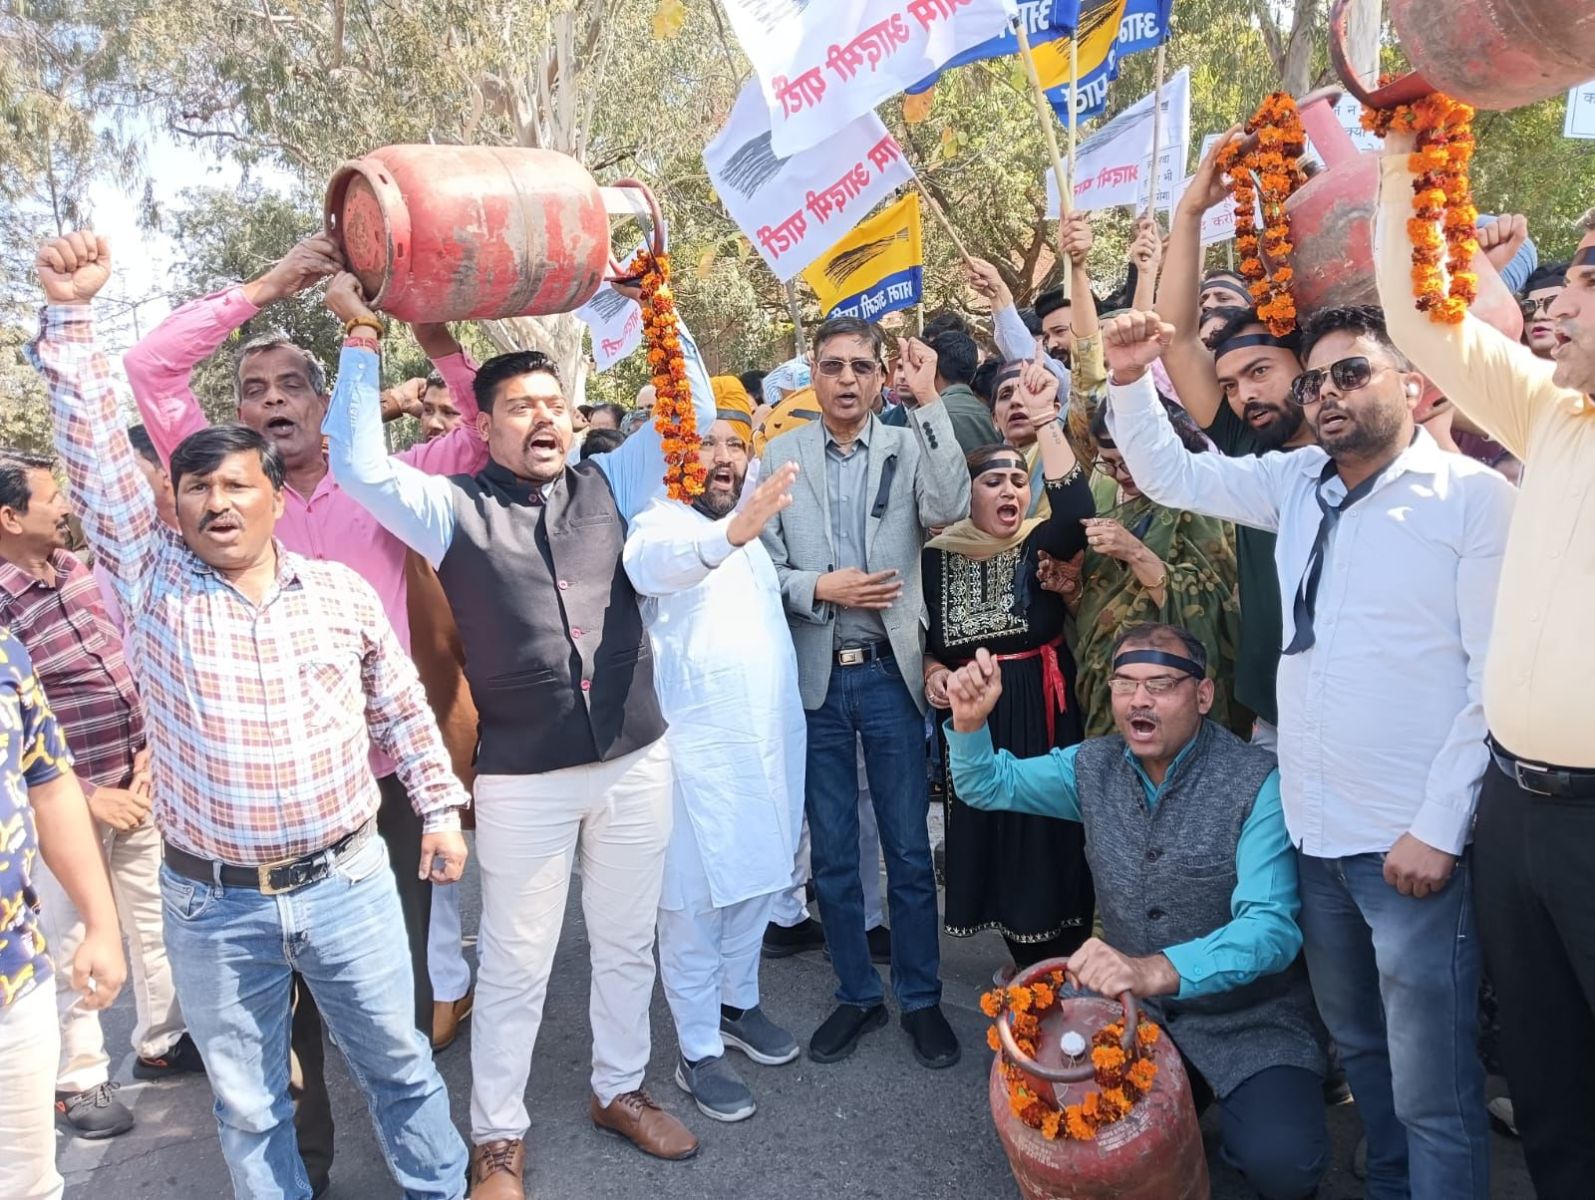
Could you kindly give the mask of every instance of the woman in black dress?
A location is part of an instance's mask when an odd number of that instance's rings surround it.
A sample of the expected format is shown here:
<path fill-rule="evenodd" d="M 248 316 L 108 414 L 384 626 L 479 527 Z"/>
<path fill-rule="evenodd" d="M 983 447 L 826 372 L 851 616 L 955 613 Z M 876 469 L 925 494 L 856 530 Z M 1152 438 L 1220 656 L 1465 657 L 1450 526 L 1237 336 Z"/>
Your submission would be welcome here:
<path fill-rule="evenodd" d="M 1034 362 L 1007 364 L 997 378 L 997 396 L 1004 399 L 1018 389 L 1039 433 L 1040 460 L 1051 515 L 1029 517 L 1031 484 L 1024 452 L 1007 445 L 984 447 L 969 454 L 972 483 L 971 516 L 927 543 L 922 571 L 929 615 L 925 684 L 930 703 L 946 709 L 946 677 L 983 647 L 1001 661 L 1003 693 L 988 722 L 995 747 L 1025 758 L 1080 742 L 1084 725 L 1074 697 L 1074 661 L 1062 639 L 1066 610 L 1060 597 L 1038 586 L 1036 552 L 1067 560 L 1086 545 L 1082 520 L 1095 515 L 1088 477 L 1078 464 L 1056 416 L 1057 381 L 1048 370 Z M 987 928 L 1001 931 L 1018 967 L 1072 953 L 1091 933 L 1094 903 L 1080 824 L 1025 814 L 980 812 L 959 801 L 947 774 L 945 877 L 945 928 L 953 936 L 969 936 Z"/>

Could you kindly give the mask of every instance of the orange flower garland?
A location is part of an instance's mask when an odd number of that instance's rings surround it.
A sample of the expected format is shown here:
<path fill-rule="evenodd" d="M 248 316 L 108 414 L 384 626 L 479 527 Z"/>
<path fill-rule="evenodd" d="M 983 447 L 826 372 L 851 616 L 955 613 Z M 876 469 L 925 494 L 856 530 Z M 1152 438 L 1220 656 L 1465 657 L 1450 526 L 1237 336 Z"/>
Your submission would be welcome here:
<path fill-rule="evenodd" d="M 641 277 L 641 296 L 648 361 L 656 393 L 653 424 L 662 436 L 662 447 L 667 466 L 665 481 L 670 498 L 689 501 L 703 493 L 707 474 L 698 457 L 700 438 L 679 335 L 678 321 L 670 284 L 670 262 L 668 254 L 655 255 L 643 250 L 632 260 L 626 274 Z"/>
<path fill-rule="evenodd" d="M 1413 103 L 1386 110 L 1364 109 L 1362 126 L 1384 138 L 1392 128 L 1416 134 L 1416 149 L 1409 157 L 1409 167 L 1415 175 L 1413 213 L 1407 227 L 1413 244 L 1412 281 L 1416 307 L 1437 324 L 1460 324 L 1478 291 L 1478 278 L 1471 265 L 1478 248 L 1475 230 L 1478 214 L 1472 200 L 1468 169 L 1476 145 L 1471 127 L 1474 109 L 1439 92 Z"/>
<path fill-rule="evenodd" d="M 1240 271 L 1246 279 L 1260 319 L 1275 336 L 1285 336 L 1295 329 L 1297 312 L 1291 285 L 1294 273 L 1287 260 L 1293 250 L 1284 205 L 1305 179 L 1299 162 L 1306 145 L 1306 134 L 1292 96 L 1277 91 L 1266 98 L 1244 128 L 1254 139 L 1236 139 L 1224 147 L 1217 162 L 1231 179 L 1236 212 L 1236 249 L 1241 256 Z M 1262 204 L 1263 228 L 1260 242 L 1255 214 L 1260 193 Z"/>
<path fill-rule="evenodd" d="M 1034 1093 L 1031 1077 L 1004 1058 L 998 1067 L 1008 1089 L 1010 1110 L 1021 1123 L 1039 1132 L 1044 1139 L 1093 1140 L 1100 1129 L 1125 1117 L 1151 1089 L 1158 1073 L 1157 1064 L 1148 1056 L 1161 1037 L 1160 1027 L 1144 1019 L 1138 1022 L 1135 1049 L 1128 1055 L 1120 1045 L 1125 1031 L 1122 1020 L 1104 1027 L 1092 1037 L 1090 1053 L 1098 1090 L 1085 1093 L 1080 1103 L 1059 1107 L 1052 1095 L 1044 1098 Z M 986 992 L 979 1003 L 983 1013 L 999 1022 L 1011 1016 L 1015 1043 L 1024 1054 L 1034 1058 L 1041 1019 L 1058 1001 L 1056 989 L 1065 983 L 1064 972 L 1055 969 L 1045 981 Z M 1000 1053 L 996 1024 L 988 1028 L 987 1044 Z"/>

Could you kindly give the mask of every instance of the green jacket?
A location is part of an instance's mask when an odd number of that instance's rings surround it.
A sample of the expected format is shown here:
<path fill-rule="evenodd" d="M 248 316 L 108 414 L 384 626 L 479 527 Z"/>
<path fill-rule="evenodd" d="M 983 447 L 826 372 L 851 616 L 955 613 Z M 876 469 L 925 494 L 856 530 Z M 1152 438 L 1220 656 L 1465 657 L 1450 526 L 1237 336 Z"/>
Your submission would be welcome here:
<path fill-rule="evenodd" d="M 940 393 L 940 400 L 946 410 L 959 445 L 966 455 L 980 447 L 1001 443 L 1003 439 L 996 428 L 991 412 L 967 384 L 953 384 Z"/>

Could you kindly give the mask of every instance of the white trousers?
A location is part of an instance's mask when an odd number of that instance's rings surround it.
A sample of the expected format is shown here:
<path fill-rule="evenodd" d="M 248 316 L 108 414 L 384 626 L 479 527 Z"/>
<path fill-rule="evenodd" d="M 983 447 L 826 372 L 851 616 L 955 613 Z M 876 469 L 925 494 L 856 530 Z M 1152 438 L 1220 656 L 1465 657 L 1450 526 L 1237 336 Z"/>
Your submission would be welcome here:
<path fill-rule="evenodd" d="M 461 999 L 469 992 L 471 984 L 470 968 L 463 953 L 463 935 L 460 906 L 460 883 L 433 883 L 428 935 L 427 966 L 435 1002 L 453 1002 Z"/>
<path fill-rule="evenodd" d="M 1252 745 L 1277 753 L 1279 741 L 1277 727 L 1260 718 L 1255 719 L 1250 741 Z"/>
<path fill-rule="evenodd" d="M 59 1053 L 59 1026 L 51 988 L 47 982 L 8 1006 L 0 1006 L 0 1196 L 8 1200 L 59 1200 L 65 1188 L 55 1167 L 54 1090 L 56 1064 Z"/>
<path fill-rule="evenodd" d="M 591 1086 L 601 1105 L 641 1086 L 650 1051 L 649 1011 L 655 972 L 653 950 L 665 855 L 672 824 L 672 770 L 664 739 L 618 760 L 534 775 L 479 775 L 476 781 L 477 852 L 483 891 L 472 1051 L 471 1133 L 473 1143 L 523 1137 L 530 1123 L 524 1095 L 578 848 L 582 878 L 581 898 L 591 957 L 590 1020 L 593 1036 Z"/>
<path fill-rule="evenodd" d="M 130 987 L 134 998 L 136 1018 L 131 1040 L 136 1054 L 156 1059 L 172 1049 L 185 1027 L 167 957 L 162 928 L 162 904 L 158 881 L 163 842 L 152 820 L 129 832 L 98 826 L 122 933 L 128 942 Z M 55 994 L 60 1028 L 60 1060 L 55 1087 L 64 1094 L 73 1094 L 93 1088 L 109 1079 L 109 1058 L 98 1013 L 85 1009 L 70 985 L 70 963 L 86 934 L 86 927 L 66 892 L 39 859 L 34 867 L 41 904 L 40 925 L 56 968 Z"/>
<path fill-rule="evenodd" d="M 881 885 L 881 856 L 879 834 L 860 741 L 857 746 L 858 764 L 860 875 L 863 891 L 866 931 L 878 928 L 885 923 Z M 809 832 L 806 817 L 802 826 L 793 869 L 791 889 L 776 894 L 770 919 L 777 925 L 789 929 L 809 918 L 805 887 L 811 875 Z"/>
<path fill-rule="evenodd" d="M 762 939 L 776 895 L 769 893 L 722 907 L 714 906 L 697 838 L 677 787 L 674 816 L 672 868 L 682 876 L 671 884 L 686 898 L 686 907 L 676 910 L 661 908 L 658 915 L 658 941 L 660 976 L 675 1025 L 682 1057 L 694 1062 L 725 1053 L 720 1031 L 720 1005 L 746 1009 L 759 1004 L 758 972 Z"/>

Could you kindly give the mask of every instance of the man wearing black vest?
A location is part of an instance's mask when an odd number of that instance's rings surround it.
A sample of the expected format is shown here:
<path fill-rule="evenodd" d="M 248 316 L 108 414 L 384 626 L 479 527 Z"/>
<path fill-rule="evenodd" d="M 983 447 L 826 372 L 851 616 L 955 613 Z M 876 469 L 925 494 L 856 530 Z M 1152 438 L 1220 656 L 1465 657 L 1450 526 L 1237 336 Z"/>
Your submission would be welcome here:
<path fill-rule="evenodd" d="M 1027 760 L 993 750 L 986 722 L 1002 690 L 1000 668 L 985 650 L 950 679 L 949 762 L 959 797 L 976 808 L 1026 812 L 1082 822 L 1105 938 L 1088 940 L 1068 961 L 1077 985 L 1112 997 L 1129 989 L 1172 1036 L 1184 1061 L 1199 1109 L 1218 1099 L 1224 1156 L 1268 1200 L 1296 1200 L 1313 1194 L 1329 1160 L 1321 1091 L 1325 1063 L 1322 1038 L 1300 953 L 1298 873 L 1283 814 L 1274 758 L 1205 718 L 1214 698 L 1202 642 L 1186 630 L 1164 625 L 1139 625 L 1121 633 L 1113 652 L 1110 686 L 1117 733 Z"/>
<path fill-rule="evenodd" d="M 666 468 L 658 435 L 648 428 L 608 455 L 567 467 L 573 434 L 570 408 L 554 361 L 533 350 L 500 355 L 481 366 L 473 384 L 490 462 L 477 476 L 430 477 L 387 457 L 380 429 L 377 357 L 368 350 L 346 347 L 326 425 L 331 469 L 340 486 L 435 567 L 458 623 L 479 723 L 475 801 L 483 894 L 472 1060 L 472 1181 L 475 1200 L 520 1200 L 528 1113 L 523 1099 L 576 853 L 580 847 L 583 908 L 591 946 L 592 1120 L 659 1158 L 682 1159 L 697 1152 L 697 1139 L 641 1088 L 648 1057 L 655 925 L 672 814 L 672 772 L 655 691 L 649 640 L 621 556 L 628 520 L 661 491 Z M 714 422 L 712 392 L 695 345 L 681 330 L 699 429 Z"/>

